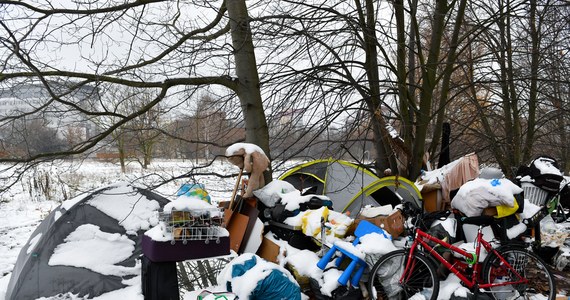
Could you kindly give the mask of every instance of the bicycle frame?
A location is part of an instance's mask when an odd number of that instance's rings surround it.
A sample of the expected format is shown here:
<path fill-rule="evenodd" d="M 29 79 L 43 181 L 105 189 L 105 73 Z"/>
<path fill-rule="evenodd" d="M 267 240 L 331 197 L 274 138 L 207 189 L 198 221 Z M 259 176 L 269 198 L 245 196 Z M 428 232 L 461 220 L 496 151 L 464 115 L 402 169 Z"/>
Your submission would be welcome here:
<path fill-rule="evenodd" d="M 491 244 L 483 239 L 483 234 L 480 225 L 475 242 L 475 254 L 470 253 L 462 249 L 430 235 L 418 228 L 415 229 L 415 236 L 409 251 L 405 268 L 403 273 L 399 281 L 400 284 L 406 281 L 413 272 L 413 256 L 416 251 L 421 251 L 419 247 L 423 247 L 425 253 L 430 255 L 445 266 L 449 270 L 454 274 L 471 290 L 475 287 L 484 289 L 494 287 L 517 284 L 524 284 L 529 281 L 520 274 L 509 264 L 507 260 L 503 257 L 493 248 Z M 515 275 L 516 281 L 512 281 L 497 283 L 484 283 L 480 284 L 478 277 L 481 271 L 482 264 L 478 262 L 482 245 L 489 255 L 493 254 L 497 256 L 507 269 Z M 472 260 L 473 264 L 467 263 L 468 267 L 472 267 L 473 272 L 470 280 L 465 271 L 461 271 L 457 261 L 453 265 L 440 255 L 433 247 L 428 244 L 429 240 L 445 248 L 450 250 L 455 254 L 461 255 L 468 262 Z"/>

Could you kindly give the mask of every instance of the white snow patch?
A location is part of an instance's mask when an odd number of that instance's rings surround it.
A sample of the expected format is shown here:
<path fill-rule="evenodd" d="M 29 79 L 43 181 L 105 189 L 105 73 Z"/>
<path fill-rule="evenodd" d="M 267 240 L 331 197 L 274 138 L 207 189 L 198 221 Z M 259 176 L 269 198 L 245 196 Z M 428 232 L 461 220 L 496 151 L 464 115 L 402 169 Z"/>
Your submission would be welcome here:
<path fill-rule="evenodd" d="M 62 215 L 62 214 L 61 210 L 57 210 L 56 212 L 55 210 L 54 217 L 54 221 L 57 221 Z"/>
<path fill-rule="evenodd" d="M 136 235 L 137 230 L 146 230 L 158 223 L 158 218 L 155 212 L 160 207 L 157 201 L 153 200 L 149 200 L 143 195 L 139 193 L 131 186 L 125 183 L 119 183 L 110 189 L 97 194 L 94 198 L 87 201 L 87 204 L 92 205 L 109 216 L 119 221 L 119 224 L 124 227 L 128 234 Z"/>
<path fill-rule="evenodd" d="M 455 274 L 450 274 L 446 280 L 440 282 L 440 287 L 439 294 L 437 300 L 445 300 L 450 299 L 452 295 L 461 296 L 466 297 L 469 290 L 465 287 L 461 285 L 461 281 Z"/>
<path fill-rule="evenodd" d="M 351 243 L 345 241 L 339 240 L 338 240 L 334 242 L 334 245 L 343 250 L 363 260 L 364 260 L 365 256 L 365 255 L 366 254 L 359 250 L 356 246 Z"/>
<path fill-rule="evenodd" d="M 308 195 L 302 196 L 300 191 L 296 190 L 287 193 L 281 194 L 281 203 L 286 205 L 285 206 L 285 210 L 290 211 L 294 211 L 300 208 L 300 204 L 303 203 L 308 202 L 315 195 Z"/>
<path fill-rule="evenodd" d="M 297 190 L 291 183 L 281 180 L 274 180 L 262 188 L 254 191 L 253 190 L 253 194 L 268 207 L 274 207 L 277 202 L 282 198 L 282 194 L 286 194 Z"/>
<path fill-rule="evenodd" d="M 317 254 L 311 251 L 307 250 L 301 250 L 295 253 L 287 255 L 286 259 L 287 263 L 291 264 L 300 275 L 314 278 L 318 278 L 322 276 L 322 270 L 316 266 L 320 259 Z"/>
<path fill-rule="evenodd" d="M 38 233 L 37 235 L 32 238 L 28 244 L 28 247 L 26 253 L 29 255 L 35 248 L 37 244 L 37 242 L 41 239 L 42 235 L 42 233 Z"/>
<path fill-rule="evenodd" d="M 60 207 L 66 210 L 68 210 L 72 208 L 75 205 L 84 199 L 89 195 L 88 193 L 84 193 L 69 200 L 63 201 Z"/>
<path fill-rule="evenodd" d="M 140 275 L 127 280 L 123 280 L 122 283 L 128 285 L 127 287 L 109 292 L 101 295 L 91 299 L 94 300 L 114 300 L 118 299 L 133 300 L 140 299 L 140 300 L 144 299 L 142 294 L 141 281 L 141 277 Z"/>
<path fill-rule="evenodd" d="M 196 210 L 205 209 L 209 209 L 218 210 L 217 206 L 211 204 L 205 201 L 198 197 L 182 195 L 175 200 L 170 202 L 165 205 L 163 210 L 167 213 L 173 210 L 183 211 Z"/>
<path fill-rule="evenodd" d="M 343 271 L 342 270 L 334 269 L 335 268 L 325 271 L 323 274 L 322 282 L 319 280 L 321 294 L 328 296 L 332 296 L 332 292 L 341 285 L 338 282 L 339 277 L 342 275 Z"/>
<path fill-rule="evenodd" d="M 540 157 L 536 159 L 531 163 L 542 173 L 540 174 L 547 174 L 562 175 L 562 174 L 559 169 L 554 166 L 553 164 L 555 161 L 549 158 L 544 157 Z"/>
<path fill-rule="evenodd" d="M 416 182 L 416 184 L 420 190 L 423 185 L 440 183 L 445 181 L 445 178 L 448 172 L 464 158 L 462 157 L 449 163 L 440 168 L 430 171 L 422 172 L 420 179 L 420 183 Z"/>
<path fill-rule="evenodd" d="M 391 240 L 387 239 L 384 235 L 374 232 L 360 237 L 360 243 L 355 247 L 359 250 L 367 254 L 373 254 L 382 255 L 392 251 L 398 250 L 397 249 Z"/>
<path fill-rule="evenodd" d="M 50 266 L 61 265 L 79 267 L 83 267 L 105 275 L 113 275 L 117 276 L 134 275 L 140 273 L 140 266 L 129 267 L 114 265 L 125 260 L 131 256 L 135 249 L 135 242 L 131 240 L 126 236 L 116 233 L 109 233 L 101 231 L 98 226 L 91 224 L 85 224 L 80 226 L 66 237 L 63 243 L 57 246 L 54 251 L 48 262 Z"/>
<path fill-rule="evenodd" d="M 535 215 L 535 214 L 542 208 L 537 205 L 531 202 L 527 199 L 524 199 L 524 207 L 523 212 L 519 214 L 519 217 L 522 219 L 527 219 Z"/>
<path fill-rule="evenodd" d="M 244 150 L 247 154 L 251 154 L 255 152 L 263 153 L 265 155 L 264 151 L 258 146 L 254 144 L 248 143 L 235 143 L 227 148 L 225 152 L 226 156 L 231 156 L 233 155 L 241 149 L 245 149 Z"/>

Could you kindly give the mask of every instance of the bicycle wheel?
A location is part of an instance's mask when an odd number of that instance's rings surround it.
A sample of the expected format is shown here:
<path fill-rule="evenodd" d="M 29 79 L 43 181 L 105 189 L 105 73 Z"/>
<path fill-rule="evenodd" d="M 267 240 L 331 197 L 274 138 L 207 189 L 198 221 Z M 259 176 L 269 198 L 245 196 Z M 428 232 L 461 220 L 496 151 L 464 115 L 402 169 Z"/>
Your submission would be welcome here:
<path fill-rule="evenodd" d="M 546 299 L 555 299 L 556 291 L 554 277 L 542 259 L 527 249 L 507 247 L 498 249 L 499 254 L 522 276 L 529 280 L 527 284 L 518 284 L 489 288 L 488 293 L 497 300 L 508 299 Z M 516 275 L 502 263 L 497 255 L 491 254 L 484 260 L 482 278 L 485 283 L 492 283 L 513 281 L 517 280 Z"/>
<path fill-rule="evenodd" d="M 384 255 L 380 259 L 373 267 L 370 272 L 368 283 L 371 299 L 388 299 L 392 300 L 401 299 L 421 299 L 436 300 L 439 290 L 439 283 L 436 273 L 436 269 L 428 258 L 416 252 L 412 258 L 413 260 L 407 279 L 399 283 L 405 268 L 407 260 L 408 250 L 397 250 Z"/>

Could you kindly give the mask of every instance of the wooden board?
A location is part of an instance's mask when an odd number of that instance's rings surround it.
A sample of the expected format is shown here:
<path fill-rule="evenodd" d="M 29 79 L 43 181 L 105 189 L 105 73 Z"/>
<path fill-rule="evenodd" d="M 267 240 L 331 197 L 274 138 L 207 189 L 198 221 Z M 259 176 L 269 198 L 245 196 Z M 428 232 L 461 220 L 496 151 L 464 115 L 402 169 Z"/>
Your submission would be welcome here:
<path fill-rule="evenodd" d="M 234 211 L 227 209 L 224 212 L 224 217 L 226 225 L 226 229 L 228 230 L 230 237 L 230 249 L 238 253 L 242 243 L 249 221 L 249 217 Z"/>

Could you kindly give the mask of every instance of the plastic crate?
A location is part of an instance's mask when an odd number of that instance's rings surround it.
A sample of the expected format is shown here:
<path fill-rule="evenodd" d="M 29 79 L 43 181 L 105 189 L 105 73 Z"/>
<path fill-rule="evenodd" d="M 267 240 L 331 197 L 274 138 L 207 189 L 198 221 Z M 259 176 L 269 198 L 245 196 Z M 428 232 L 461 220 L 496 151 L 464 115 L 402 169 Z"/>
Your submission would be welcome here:
<path fill-rule="evenodd" d="M 545 203 L 548 195 L 548 191 L 542 189 L 529 182 L 521 182 L 521 186 L 524 192 L 524 196 L 526 200 L 527 199 L 532 203 L 539 206 L 543 206 Z"/>

